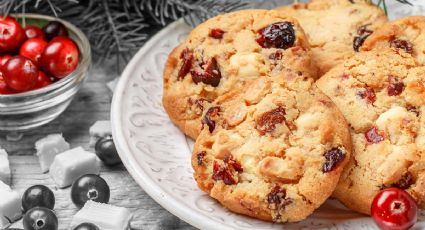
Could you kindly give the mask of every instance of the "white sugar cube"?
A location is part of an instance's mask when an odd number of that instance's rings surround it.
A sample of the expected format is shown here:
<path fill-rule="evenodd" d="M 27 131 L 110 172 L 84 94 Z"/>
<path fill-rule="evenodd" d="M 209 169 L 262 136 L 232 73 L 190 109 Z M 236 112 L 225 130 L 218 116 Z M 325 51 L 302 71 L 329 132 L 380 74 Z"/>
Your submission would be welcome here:
<path fill-rule="evenodd" d="M 90 141 L 89 143 L 90 147 L 94 147 L 96 143 L 100 138 L 112 135 L 111 124 L 109 120 L 102 120 L 100 121 L 96 121 L 95 124 L 92 125 L 89 130 L 90 136 Z"/>
<path fill-rule="evenodd" d="M 66 187 L 70 185 L 77 179 L 81 176 L 87 174 L 99 174 L 100 168 L 100 164 L 98 159 L 96 155 L 92 153 L 85 151 L 82 147 L 78 147 L 67 151 L 57 155 L 56 156 L 50 168 L 50 174 L 58 186 L 58 187 L 62 188 Z"/>
<path fill-rule="evenodd" d="M 10 179 L 11 175 L 9 163 L 8 156 L 7 152 L 3 149 L 0 149 L 0 181 L 2 181 L 7 184 L 10 184 Z"/>
<path fill-rule="evenodd" d="M 35 147 L 37 151 L 37 155 L 39 159 L 40 166 L 42 171 L 42 173 L 44 173 L 48 172 L 51 165 L 56 155 L 70 149 L 70 145 L 66 142 L 62 136 L 62 134 L 51 134 L 39 140 L 35 143 Z"/>
<path fill-rule="evenodd" d="M 7 185 L 0 181 L 0 229 L 6 228 L 6 227 L 10 225 L 10 222 L 13 222 L 17 220 L 21 217 L 22 213 L 21 208 L 21 198 L 19 194 L 15 191 L 14 191 Z"/>
<path fill-rule="evenodd" d="M 108 204 L 104 204 L 98 203 L 92 201 L 88 201 L 85 205 L 74 217 L 71 223 L 71 229 L 77 226 L 82 223 L 86 222 L 95 224 L 99 229 L 106 230 L 125 230 L 129 229 L 130 223 L 132 216 L 131 212 L 125 208 L 113 206 Z"/>

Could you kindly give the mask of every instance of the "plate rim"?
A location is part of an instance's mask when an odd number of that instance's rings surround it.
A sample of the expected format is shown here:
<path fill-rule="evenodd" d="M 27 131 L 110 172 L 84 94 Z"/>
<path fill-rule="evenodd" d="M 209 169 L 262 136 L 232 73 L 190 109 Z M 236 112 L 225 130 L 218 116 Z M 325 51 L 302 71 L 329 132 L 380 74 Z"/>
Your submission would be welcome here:
<path fill-rule="evenodd" d="M 129 63 L 128 63 L 120 77 L 114 91 L 111 106 L 110 116 L 112 129 L 112 135 L 119 155 L 122 160 L 125 167 L 132 177 L 143 190 L 162 207 L 174 215 L 195 227 L 201 229 L 214 229 L 214 225 L 218 224 L 218 222 L 192 211 L 188 207 L 184 206 L 172 205 L 178 203 L 178 200 L 168 197 L 166 193 L 158 186 L 156 182 L 143 172 L 144 170 L 138 169 L 137 161 L 131 152 L 125 140 L 120 109 L 122 105 L 121 100 L 125 92 L 126 84 L 132 76 L 132 72 L 136 67 L 141 57 L 157 44 L 159 40 L 171 30 L 179 26 L 184 23 L 184 19 L 179 19 L 161 30 L 145 43 L 141 49 L 135 54 Z M 232 230 L 232 228 L 223 224 L 219 229 L 228 230 Z"/>

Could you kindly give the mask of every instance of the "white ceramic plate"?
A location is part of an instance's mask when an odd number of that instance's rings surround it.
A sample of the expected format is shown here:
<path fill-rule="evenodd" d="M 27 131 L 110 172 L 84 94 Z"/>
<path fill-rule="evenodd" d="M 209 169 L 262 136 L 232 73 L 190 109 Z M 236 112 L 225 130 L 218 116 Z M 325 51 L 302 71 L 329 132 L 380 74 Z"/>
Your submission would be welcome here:
<path fill-rule="evenodd" d="M 112 106 L 111 118 L 114 138 L 120 155 L 126 167 L 136 181 L 149 195 L 170 212 L 196 227 L 202 229 L 304 229 L 375 229 L 373 222 L 369 217 L 360 215 L 346 209 L 338 202 L 334 200 L 329 200 L 309 218 L 299 223 L 282 225 L 265 222 L 232 213 L 225 209 L 215 201 L 198 189 L 193 177 L 190 159 L 193 142 L 185 137 L 170 121 L 161 104 L 162 94 L 162 70 L 167 57 L 173 48 L 186 37 L 190 29 L 180 20 L 168 26 L 151 39 L 134 57 L 126 68 L 115 90 Z M 397 7 L 398 14 L 411 15 L 414 10 L 418 15 L 425 12 L 424 6 L 415 8 L 407 8 Z M 414 227 L 420 229 L 425 228 L 425 224 L 423 220 Z M 389 0 L 391 8 L 395 0 Z M 423 0 L 411 0 L 419 4 Z M 421 214 L 420 219 L 425 220 L 425 215 Z"/>

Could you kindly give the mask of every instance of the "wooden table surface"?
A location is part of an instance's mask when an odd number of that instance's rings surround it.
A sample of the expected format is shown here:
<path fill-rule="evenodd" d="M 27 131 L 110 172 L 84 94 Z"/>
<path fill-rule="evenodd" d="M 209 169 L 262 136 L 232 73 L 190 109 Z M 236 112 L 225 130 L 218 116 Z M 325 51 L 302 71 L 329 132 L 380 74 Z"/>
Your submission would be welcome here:
<path fill-rule="evenodd" d="M 70 189 L 58 189 L 48 174 L 42 174 L 35 152 L 34 145 L 35 141 L 49 134 L 56 133 L 63 133 L 64 138 L 74 147 L 81 146 L 87 150 L 94 151 L 89 145 L 89 128 L 96 120 L 109 120 L 110 112 L 110 104 L 112 97 L 112 92 L 107 88 L 106 83 L 117 77 L 116 70 L 111 68 L 115 65 L 111 59 L 110 63 L 101 66 L 112 66 L 108 68 L 96 66 L 90 71 L 88 79 L 69 107 L 60 117 L 49 124 L 27 133 L 18 141 L 8 141 L 4 134 L 0 138 L 0 145 L 8 151 L 12 175 L 12 187 L 22 194 L 28 187 L 38 184 L 46 185 L 53 190 L 56 198 L 55 210 L 59 220 L 59 229 L 68 229 L 73 216 L 78 210 L 72 203 L 70 197 Z M 172 229 L 195 229 L 189 225 L 162 208 L 143 191 L 135 182 L 123 166 L 111 168 L 103 166 L 100 174 L 108 183 L 111 189 L 111 204 L 128 208 L 135 214 L 131 225 L 133 229 L 159 229 L 163 230 Z M 21 220 L 11 226 L 15 227 L 22 227 Z"/>

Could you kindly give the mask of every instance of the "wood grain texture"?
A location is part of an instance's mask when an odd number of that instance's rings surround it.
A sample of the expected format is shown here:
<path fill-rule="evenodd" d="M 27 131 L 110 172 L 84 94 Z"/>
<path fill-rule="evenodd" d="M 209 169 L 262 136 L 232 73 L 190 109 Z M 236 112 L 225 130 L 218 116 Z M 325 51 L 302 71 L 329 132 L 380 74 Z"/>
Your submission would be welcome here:
<path fill-rule="evenodd" d="M 26 133 L 21 140 L 13 142 L 7 140 L 3 134 L 0 138 L 0 145 L 8 151 L 11 164 L 12 176 L 12 187 L 22 194 L 26 188 L 36 184 L 44 184 L 53 190 L 56 197 L 55 211 L 58 216 L 60 224 L 59 229 L 68 229 L 73 216 L 77 212 L 77 208 L 72 204 L 70 197 L 70 188 L 64 189 L 58 189 L 48 174 L 42 174 L 35 152 L 34 145 L 35 141 L 49 134 L 56 133 L 63 133 L 64 138 L 74 147 L 81 146 L 85 149 L 94 152 L 89 146 L 89 128 L 96 120 L 109 120 L 110 114 L 110 103 L 113 95 L 106 86 L 106 82 L 116 78 L 115 69 L 102 68 L 96 67 L 91 70 L 88 78 L 83 87 L 69 107 L 60 117 L 49 124 Z M 162 208 L 143 191 L 134 181 L 123 166 L 109 168 L 102 166 L 101 175 L 108 183 L 111 189 L 111 204 L 128 208 L 135 214 L 131 225 L 133 229 L 165 230 L 172 229 L 195 229 L 189 225 Z M 21 221 L 11 225 L 15 227 L 22 227 Z M 114 66 L 112 62 L 104 66 Z"/>

